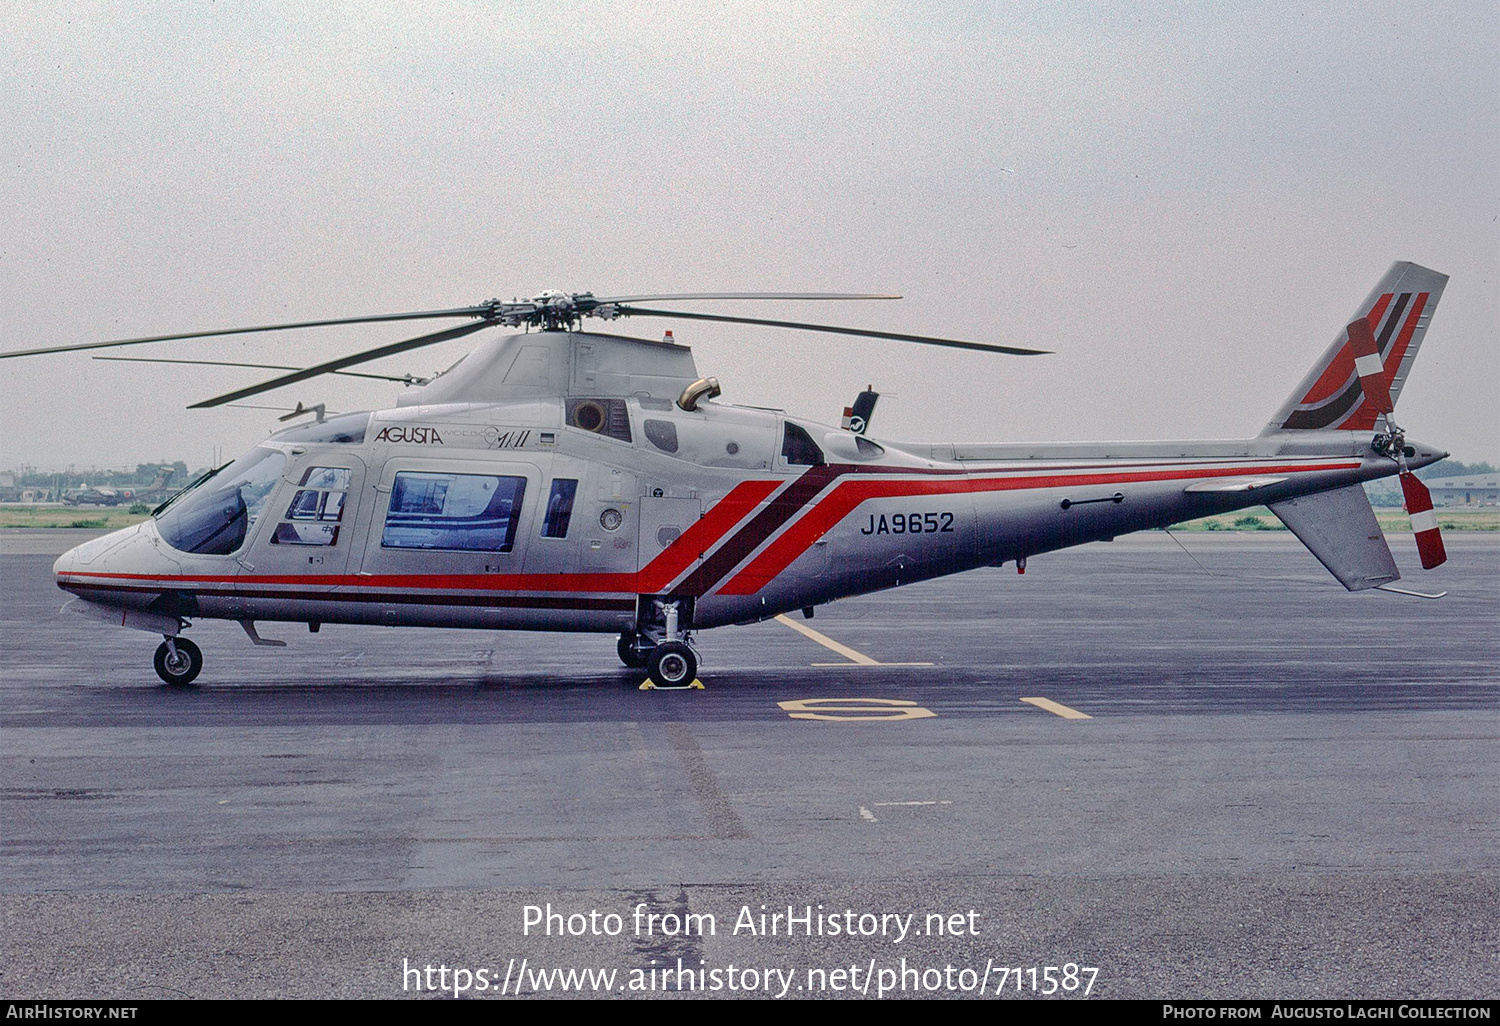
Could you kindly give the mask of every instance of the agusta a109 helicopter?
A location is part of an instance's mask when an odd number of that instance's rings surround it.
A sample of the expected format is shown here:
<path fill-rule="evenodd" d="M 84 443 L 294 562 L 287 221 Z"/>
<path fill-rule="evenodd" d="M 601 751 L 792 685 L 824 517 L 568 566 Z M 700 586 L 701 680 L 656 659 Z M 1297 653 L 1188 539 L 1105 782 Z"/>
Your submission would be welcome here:
<path fill-rule="evenodd" d="M 1447 454 L 1404 437 L 1392 414 L 1447 278 L 1412 263 L 1393 265 L 1259 436 L 1247 440 L 1068 444 L 900 444 L 866 436 L 875 393 L 865 393 L 840 426 L 811 423 L 771 410 L 717 403 L 718 382 L 700 375 L 685 345 L 580 330 L 584 318 L 667 317 L 799 328 L 1013 354 L 1037 350 L 848 328 L 644 307 L 639 303 L 690 300 L 895 298 L 752 294 L 609 297 L 551 292 L 526 300 L 451 309 L 152 337 L 6 353 L 8 357 L 324 325 L 460 317 L 461 325 L 312 366 L 196 404 L 207 408 L 496 326 L 526 330 L 488 339 L 444 373 L 403 393 L 395 408 L 327 417 L 282 430 L 164 503 L 148 521 L 80 545 L 56 560 L 54 575 L 80 612 L 163 636 L 154 664 L 163 681 L 186 685 L 200 673 L 202 652 L 181 634 L 196 617 L 237 620 L 258 644 L 257 621 L 360 624 L 615 633 L 621 660 L 663 688 L 691 685 L 699 667 L 693 633 L 952 573 L 1025 560 L 1039 553 L 1265 503 L 1348 590 L 1390 586 L 1400 576 L 1361 485 L 1399 474 L 1424 568 L 1445 559 L 1427 491 L 1411 472 Z"/>

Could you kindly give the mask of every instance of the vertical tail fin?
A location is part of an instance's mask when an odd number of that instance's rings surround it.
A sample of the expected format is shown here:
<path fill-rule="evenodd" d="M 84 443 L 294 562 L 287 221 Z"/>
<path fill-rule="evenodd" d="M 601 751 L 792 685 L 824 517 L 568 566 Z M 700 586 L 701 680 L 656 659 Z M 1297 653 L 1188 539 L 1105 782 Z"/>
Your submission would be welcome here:
<path fill-rule="evenodd" d="M 1392 403 L 1397 402 L 1448 277 L 1410 262 L 1399 262 L 1393 265 L 1350 320 L 1367 324 Z M 1360 383 L 1361 368 L 1356 366 L 1356 347 L 1347 328 L 1339 334 L 1261 434 L 1266 435 L 1285 430 L 1373 430 L 1379 410 L 1369 402 Z M 1357 340 L 1363 340 L 1364 331 L 1356 327 Z M 1367 357 L 1364 370 L 1371 367 Z"/>

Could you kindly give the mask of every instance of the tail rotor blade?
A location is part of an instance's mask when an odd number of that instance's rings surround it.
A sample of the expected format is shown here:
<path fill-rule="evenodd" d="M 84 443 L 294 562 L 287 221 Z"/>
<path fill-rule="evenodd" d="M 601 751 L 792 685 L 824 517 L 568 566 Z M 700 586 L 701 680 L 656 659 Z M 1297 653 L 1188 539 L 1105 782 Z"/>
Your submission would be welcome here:
<path fill-rule="evenodd" d="M 1361 318 L 1347 325 L 1349 340 L 1355 356 L 1355 366 L 1365 397 L 1378 413 L 1393 414 L 1394 406 L 1386 379 L 1383 363 L 1368 319 Z"/>
<path fill-rule="evenodd" d="M 1426 485 L 1411 472 L 1403 472 L 1400 477 L 1403 494 L 1418 548 L 1421 564 L 1424 569 L 1431 569 L 1444 563 L 1447 557 L 1434 510 L 1430 492 Z"/>

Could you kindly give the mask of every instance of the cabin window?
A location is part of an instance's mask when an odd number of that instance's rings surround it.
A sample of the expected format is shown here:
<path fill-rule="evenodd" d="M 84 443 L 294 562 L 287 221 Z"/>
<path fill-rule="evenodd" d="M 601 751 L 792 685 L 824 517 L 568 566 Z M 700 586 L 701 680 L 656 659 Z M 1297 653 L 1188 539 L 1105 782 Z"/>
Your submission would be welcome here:
<path fill-rule="evenodd" d="M 544 520 L 543 537 L 560 538 L 566 537 L 569 527 L 578 481 L 574 479 L 554 479 Z"/>
<path fill-rule="evenodd" d="M 308 545 L 332 545 L 336 543 L 353 472 L 346 468 L 311 467 L 303 474 L 301 484 L 271 540 L 273 544 Z"/>
<path fill-rule="evenodd" d="M 784 436 L 782 454 L 788 464 L 806 466 L 823 466 L 826 462 L 824 455 L 805 429 L 787 420 L 784 424 Z"/>
<path fill-rule="evenodd" d="M 400 472 L 396 475 L 382 537 L 382 546 L 389 548 L 511 552 L 526 484 L 524 477 L 422 472 Z"/>

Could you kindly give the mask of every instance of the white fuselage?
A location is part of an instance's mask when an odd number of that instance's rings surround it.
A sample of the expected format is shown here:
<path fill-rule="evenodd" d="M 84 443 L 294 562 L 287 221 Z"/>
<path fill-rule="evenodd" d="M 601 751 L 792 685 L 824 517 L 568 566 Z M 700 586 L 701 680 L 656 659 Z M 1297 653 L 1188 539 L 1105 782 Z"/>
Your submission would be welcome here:
<path fill-rule="evenodd" d="M 905 445 L 869 442 L 836 428 L 800 423 L 819 455 L 786 457 L 786 418 L 778 412 L 706 403 L 689 412 L 656 398 L 613 399 L 611 434 L 569 425 L 584 414 L 559 397 L 413 406 L 356 416 L 360 432 L 312 425 L 283 432 L 173 505 L 197 503 L 195 526 L 185 528 L 170 506 L 160 517 L 71 550 L 54 567 L 59 586 L 95 604 L 131 611 L 146 630 L 187 617 L 621 633 L 636 629 L 644 603 L 663 598 L 684 600 L 684 627 L 703 628 L 748 621 L 853 595 L 1394 474 L 1397 466 L 1352 432 L 1287 432 L 1245 441 L 1024 446 Z M 203 544 L 204 503 L 217 487 L 226 522 L 248 507 L 230 535 Z M 238 491 L 220 482 L 257 456 Z M 1423 447 L 1409 463 L 1419 467 L 1439 455 Z"/>

